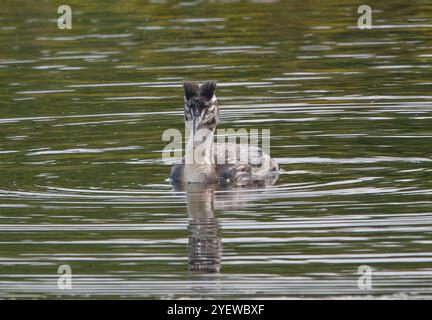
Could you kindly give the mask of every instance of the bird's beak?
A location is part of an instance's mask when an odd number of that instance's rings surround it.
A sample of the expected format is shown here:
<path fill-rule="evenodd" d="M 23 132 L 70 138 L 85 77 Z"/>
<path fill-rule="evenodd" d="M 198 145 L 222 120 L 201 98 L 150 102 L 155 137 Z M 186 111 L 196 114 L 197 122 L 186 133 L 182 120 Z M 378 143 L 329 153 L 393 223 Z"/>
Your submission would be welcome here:
<path fill-rule="evenodd" d="M 192 130 L 194 137 L 195 135 L 197 130 L 200 122 L 200 118 L 199 114 L 195 113 L 193 116 L 192 123 Z"/>

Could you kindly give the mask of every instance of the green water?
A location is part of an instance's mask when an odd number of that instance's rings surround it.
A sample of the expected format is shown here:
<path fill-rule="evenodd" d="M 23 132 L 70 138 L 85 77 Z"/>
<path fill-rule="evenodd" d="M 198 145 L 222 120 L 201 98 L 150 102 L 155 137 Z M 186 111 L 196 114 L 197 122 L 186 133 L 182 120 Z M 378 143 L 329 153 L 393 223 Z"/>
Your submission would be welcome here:
<path fill-rule="evenodd" d="M 349 296 L 432 297 L 432 170 L 431 161 L 432 81 L 432 4 L 427 1 L 382 1 L 373 4 L 373 30 L 357 29 L 357 7 L 365 3 L 354 1 L 67 1 L 73 12 L 72 30 L 60 30 L 57 26 L 57 1 L 3 1 L 0 10 L 0 298 L 91 297 L 133 298 L 344 297 Z M 282 171 L 275 185 L 268 189 L 191 192 L 173 191 L 166 179 L 171 168 L 161 160 L 162 134 L 168 127 L 183 130 L 183 94 L 181 84 L 183 80 L 216 80 L 222 128 L 271 129 L 271 156 L 277 160 Z M 64 291 L 57 287 L 59 265 L 69 265 L 73 273 L 73 289 Z M 372 267 L 372 290 L 359 290 L 357 268 L 363 264 Z M 200 267 L 210 264 L 209 272 L 199 272 Z M 208 246 L 201 252 L 200 241 Z"/>

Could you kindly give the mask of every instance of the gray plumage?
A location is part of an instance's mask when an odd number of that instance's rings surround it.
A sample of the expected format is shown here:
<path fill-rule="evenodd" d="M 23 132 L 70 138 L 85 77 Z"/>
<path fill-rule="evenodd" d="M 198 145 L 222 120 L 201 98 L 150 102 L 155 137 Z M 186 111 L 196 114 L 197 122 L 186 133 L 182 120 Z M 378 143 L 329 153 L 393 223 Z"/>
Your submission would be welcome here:
<path fill-rule="evenodd" d="M 226 186 L 270 186 L 277 180 L 279 172 L 278 165 L 275 160 L 263 152 L 258 147 L 258 156 L 252 158 L 248 161 L 241 161 L 242 153 L 250 154 L 250 150 L 256 147 L 240 144 L 224 143 L 226 144 L 214 144 L 214 153 L 215 163 L 225 147 L 226 152 L 228 149 L 235 150 L 235 156 L 233 156 L 234 153 L 225 152 L 224 157 L 224 164 L 216 164 L 208 174 L 206 179 L 209 184 L 216 183 Z M 185 181 L 184 173 L 186 165 L 184 157 L 181 163 L 174 165 L 171 170 L 170 178 L 173 183 L 177 184 Z M 198 166 L 192 164 L 188 166 Z"/>

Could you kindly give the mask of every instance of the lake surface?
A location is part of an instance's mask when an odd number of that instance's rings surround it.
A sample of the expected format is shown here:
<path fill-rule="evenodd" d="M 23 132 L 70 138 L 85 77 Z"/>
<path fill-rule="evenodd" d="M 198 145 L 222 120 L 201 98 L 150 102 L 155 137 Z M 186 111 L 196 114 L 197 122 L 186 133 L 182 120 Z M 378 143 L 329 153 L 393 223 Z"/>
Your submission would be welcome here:
<path fill-rule="evenodd" d="M 0 298 L 250 298 L 370 297 L 391 298 L 432 297 L 432 69 L 432 4 L 428 1 L 383 1 L 372 4 L 374 29 L 358 30 L 358 3 L 347 1 L 127 1 L 67 1 L 73 11 L 72 31 L 57 28 L 57 4 L 52 1 L 3 1 L 0 10 Z M 183 80 L 217 80 L 222 128 L 271 129 L 271 154 L 282 168 L 278 181 L 267 189 L 175 192 L 166 180 L 171 167 L 161 160 L 162 134 L 168 127 L 183 130 Z M 70 265 L 73 275 L 72 290 L 58 289 L 58 266 Z M 358 289 L 358 268 L 364 264 L 372 269 L 372 290 Z"/>

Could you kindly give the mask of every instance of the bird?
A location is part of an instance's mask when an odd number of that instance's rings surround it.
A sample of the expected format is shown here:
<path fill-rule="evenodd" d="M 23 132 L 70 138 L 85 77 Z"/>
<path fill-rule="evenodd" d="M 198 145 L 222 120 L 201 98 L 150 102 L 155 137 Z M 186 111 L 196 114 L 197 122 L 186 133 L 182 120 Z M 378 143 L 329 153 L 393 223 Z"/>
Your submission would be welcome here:
<path fill-rule="evenodd" d="M 215 94 L 217 85 L 215 81 L 208 81 L 201 84 L 193 81 L 185 81 L 183 85 L 184 91 L 184 119 L 188 136 L 185 155 L 180 162 L 172 167 L 169 180 L 173 185 L 201 184 L 216 185 L 223 187 L 263 187 L 273 185 L 278 178 L 279 170 L 277 162 L 256 145 L 245 144 L 229 142 L 219 143 L 214 142 L 215 131 L 219 123 L 219 105 Z"/>

